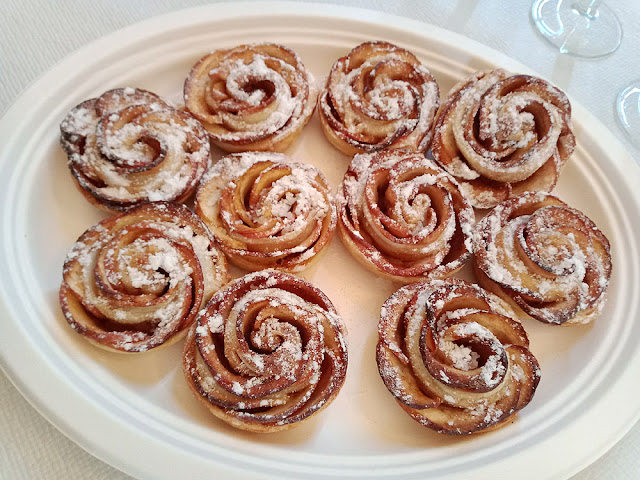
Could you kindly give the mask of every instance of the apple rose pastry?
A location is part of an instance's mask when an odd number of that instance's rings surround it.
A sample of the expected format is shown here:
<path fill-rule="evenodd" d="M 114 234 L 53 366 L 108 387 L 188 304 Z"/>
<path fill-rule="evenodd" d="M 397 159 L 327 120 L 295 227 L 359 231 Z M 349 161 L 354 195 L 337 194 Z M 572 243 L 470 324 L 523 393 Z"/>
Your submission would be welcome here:
<path fill-rule="evenodd" d="M 575 147 L 575 139 L 571 129 L 571 106 L 565 94 L 542 79 L 526 75 L 513 75 L 501 69 L 489 72 L 477 72 L 454 86 L 440 110 L 434 126 L 434 136 L 431 148 L 435 160 L 457 180 L 463 192 L 475 208 L 490 208 L 507 199 L 527 191 L 551 191 L 556 184 L 560 171 Z"/>
<path fill-rule="evenodd" d="M 280 45 L 269 43 L 261 43 L 214 51 L 200 59 L 191 70 L 184 84 L 184 98 L 186 107 L 206 128 L 213 142 L 225 151 L 234 152 L 251 150 L 268 151 L 283 151 L 291 145 L 311 116 L 315 108 L 317 93 L 312 75 L 305 67 L 296 53 Z"/>
<path fill-rule="evenodd" d="M 439 103 L 439 87 L 430 73 L 411 52 L 389 43 L 379 41 L 364 43 L 353 49 L 348 55 L 337 60 L 333 66 L 327 81 L 325 89 L 319 96 L 318 109 L 324 132 L 328 140 L 343 153 L 352 156 L 357 153 L 371 152 L 389 148 L 407 148 L 419 152 L 427 152 L 431 137 L 431 129 Z"/>
<path fill-rule="evenodd" d="M 422 155 L 403 150 L 388 150 L 380 152 L 355 155 L 346 173 L 338 194 L 339 220 L 339 230 L 342 240 L 354 257 L 376 274 L 398 281 L 408 283 L 443 277 L 459 270 L 470 256 L 474 214 L 472 208 L 459 190 L 455 181 L 432 161 Z"/>
<path fill-rule="evenodd" d="M 508 305 L 498 297 L 475 285 L 456 279 L 447 279 L 406 286 L 391 295 L 382 307 L 377 348 L 377 360 L 380 374 L 386 386 L 398 403 L 414 420 L 440 433 L 453 434 L 471 434 L 502 426 L 531 401 L 540 379 L 538 362 L 528 349 L 528 338 L 518 319 Z"/>
<path fill-rule="evenodd" d="M 128 212 L 108 218 L 89 229 L 80 237 L 67 256 L 63 270 L 63 279 L 59 294 L 60 304 L 65 317 L 73 329 L 98 346 L 117 352 L 143 352 L 156 347 L 173 343 L 193 322 L 198 312 L 218 289 L 230 280 L 224 255 L 217 250 L 212 235 L 196 215 L 181 204 L 160 202 L 142 205 Z"/>
<path fill-rule="evenodd" d="M 476 227 L 473 244 L 476 275 L 480 284 L 508 301 L 521 313 L 546 323 L 565 325 L 590 322 L 598 315 L 604 305 L 612 267 L 609 241 L 592 221 L 579 211 L 570 207 L 553 195 L 542 192 L 529 192 L 496 206 Z"/>
<path fill-rule="evenodd" d="M 190 330 L 184 349 L 183 369 L 188 383 L 195 396 L 204 403 L 215 416 L 237 428 L 257 432 L 273 432 L 291 428 L 323 409 L 336 397 L 344 381 L 347 367 L 346 331 L 343 323 L 329 299 L 319 290 L 300 278 L 272 270 L 267 270 L 246 275 L 234 281 L 216 294 L 198 317 L 196 325 Z"/>
<path fill-rule="evenodd" d="M 208 172 L 196 194 L 196 211 L 212 231 L 221 248 L 233 264 L 249 270 L 259 270 L 267 268 L 276 268 L 284 271 L 297 272 L 306 268 L 329 243 L 334 234 L 337 218 L 335 202 L 324 175 L 313 166 L 292 162 L 285 154 L 270 152 L 245 152 L 224 157 Z"/>
<path fill-rule="evenodd" d="M 193 193 L 201 177 L 210 165 L 208 136 L 202 126 L 189 114 L 171 107 L 155 94 L 144 90 L 128 87 L 110 90 L 98 98 L 87 100 L 73 108 L 61 124 L 61 144 L 68 155 L 68 165 L 75 181 L 81 192 L 93 205 L 106 210 L 124 211 L 141 204 L 156 201 L 184 201 Z"/>

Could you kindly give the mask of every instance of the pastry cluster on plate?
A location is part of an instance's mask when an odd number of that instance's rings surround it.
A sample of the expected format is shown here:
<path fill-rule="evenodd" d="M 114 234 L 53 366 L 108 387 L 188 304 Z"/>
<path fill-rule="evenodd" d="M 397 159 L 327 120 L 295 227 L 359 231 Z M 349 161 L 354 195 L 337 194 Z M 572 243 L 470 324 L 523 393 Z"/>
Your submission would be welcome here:
<path fill-rule="evenodd" d="M 191 69 L 184 85 L 184 106 L 175 107 L 151 92 L 131 87 L 113 89 L 72 109 L 61 124 L 61 140 L 74 181 L 88 202 L 116 214 L 85 231 L 66 257 L 60 294 L 61 309 L 72 328 L 100 347 L 119 352 L 141 352 L 172 343 L 186 334 L 182 368 L 190 388 L 215 416 L 240 429 L 267 433 L 290 428 L 323 409 L 336 397 L 346 378 L 347 344 L 345 324 L 328 298 L 313 285 L 293 275 L 317 260 L 337 231 L 348 251 L 371 272 L 403 284 L 381 307 L 377 361 L 382 380 L 399 405 L 416 421 L 443 434 L 471 434 L 502 426 L 532 400 L 541 375 L 520 318 L 530 318 L 559 326 L 592 321 L 602 309 L 611 272 L 610 244 L 589 217 L 550 194 L 575 147 L 568 97 L 541 78 L 498 70 L 473 73 L 453 87 L 442 102 L 437 81 L 413 53 L 386 42 L 365 42 L 335 62 L 320 90 L 295 51 L 269 42 L 217 50 L 203 57 Z M 337 193 L 319 169 L 283 154 L 301 133 L 316 108 L 323 131 L 330 145 L 352 157 Z M 470 261 L 478 284 L 450 277 Z M 227 262 L 253 272 L 231 281 Z M 230 153 L 211 166 L 210 143 Z M 181 203 L 195 196 L 193 212 Z"/>

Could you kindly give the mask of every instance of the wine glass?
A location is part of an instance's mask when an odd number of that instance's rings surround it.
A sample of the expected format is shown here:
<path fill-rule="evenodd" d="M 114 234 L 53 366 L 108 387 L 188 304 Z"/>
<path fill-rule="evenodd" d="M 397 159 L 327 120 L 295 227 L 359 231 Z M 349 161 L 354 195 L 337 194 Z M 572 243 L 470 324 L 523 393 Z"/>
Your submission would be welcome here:
<path fill-rule="evenodd" d="M 541 34 L 562 53 L 589 59 L 606 56 L 614 52 L 622 41 L 622 27 L 614 12 L 599 0 L 534 0 L 531 10 L 532 20 Z M 632 144 L 640 149 L 640 79 L 638 79 L 619 92 L 616 101 L 617 116 L 622 129 Z"/>
<path fill-rule="evenodd" d="M 598 58 L 609 54 L 615 51 L 621 43 L 622 35 L 622 29 L 619 21 L 614 12 L 599 0 L 535 0 L 531 9 L 531 15 L 534 23 L 543 36 L 563 53 L 585 58 Z"/>
<path fill-rule="evenodd" d="M 631 143 L 640 150 L 640 79 L 637 79 L 619 92 L 616 103 L 616 107 L 618 115 L 619 122 Z"/>

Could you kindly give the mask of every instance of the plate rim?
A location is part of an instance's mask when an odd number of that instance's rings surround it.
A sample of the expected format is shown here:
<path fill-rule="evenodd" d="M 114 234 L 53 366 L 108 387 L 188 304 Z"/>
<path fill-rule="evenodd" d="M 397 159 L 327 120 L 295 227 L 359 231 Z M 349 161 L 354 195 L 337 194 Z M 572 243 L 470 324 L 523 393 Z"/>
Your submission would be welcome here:
<path fill-rule="evenodd" d="M 7 125 L 24 118 L 29 118 L 29 113 L 20 112 L 22 104 L 26 104 L 30 93 L 35 92 L 53 76 L 61 74 L 66 68 L 100 48 L 107 48 L 100 54 L 101 59 L 118 45 L 122 45 L 121 37 L 128 41 L 138 41 L 160 32 L 166 28 L 179 28 L 196 19 L 200 22 L 217 22 L 224 18 L 262 15 L 276 17 L 282 15 L 308 17 L 331 17 L 404 29 L 428 38 L 436 38 L 440 41 L 456 41 L 455 47 L 466 51 L 481 48 L 482 58 L 502 66 L 515 66 L 521 72 L 532 72 L 529 68 L 507 56 L 478 42 L 446 29 L 418 21 L 382 12 L 353 7 L 319 4 L 304 4 L 288 2 L 252 2 L 234 3 L 226 2 L 178 10 L 137 22 L 95 40 L 68 55 L 30 84 L 23 92 L 7 109 L 0 120 L 0 136 L 7 130 Z M 148 477 L 150 471 L 130 462 L 125 462 L 110 449 L 97 442 L 53 408 L 48 408 L 41 394 L 18 373 L 16 364 L 7 353 L 12 348 L 3 348 L 0 352 L 0 367 L 28 402 L 53 425 L 82 448 L 103 461 L 129 474 L 142 478 Z M 591 128 L 595 125 L 606 133 L 604 141 L 614 150 L 609 159 L 622 166 L 624 162 L 636 166 L 630 155 L 608 129 L 582 107 L 572 101 L 573 108 L 579 112 L 581 123 Z M 577 472 L 597 459 L 616 443 L 635 423 L 640 417 L 640 404 L 631 419 L 602 446 L 596 456 L 564 469 L 567 475 Z M 89 405 L 87 398 L 83 397 L 83 416 L 105 415 L 96 405 Z M 230 478 L 239 478 L 247 471 L 237 469 L 231 464 L 226 464 L 224 473 Z M 23 335 L 18 326 L 11 322 L 2 322 L 1 331 L 6 332 L 13 327 L 12 335 L 17 336 Z M 9 317 L 9 310 L 4 298 L 4 290 L 0 290 L 0 317 Z M 155 448 L 161 448 L 160 442 L 151 442 L 148 435 L 143 439 Z M 632 169 L 631 176 L 640 179 L 640 169 Z M 638 369 L 640 356 L 636 349 L 634 368 Z M 9 148 L 4 146 L 0 150 L 0 170 L 2 166 L 3 153 Z M 640 195 L 634 198 L 636 204 L 640 204 Z M 421 30 L 425 25 L 429 25 L 429 32 Z M 54 379 L 49 377 L 48 382 L 55 385 Z M 629 374 L 631 369 L 627 368 L 624 373 Z M 217 18 L 211 18 L 214 12 Z"/>

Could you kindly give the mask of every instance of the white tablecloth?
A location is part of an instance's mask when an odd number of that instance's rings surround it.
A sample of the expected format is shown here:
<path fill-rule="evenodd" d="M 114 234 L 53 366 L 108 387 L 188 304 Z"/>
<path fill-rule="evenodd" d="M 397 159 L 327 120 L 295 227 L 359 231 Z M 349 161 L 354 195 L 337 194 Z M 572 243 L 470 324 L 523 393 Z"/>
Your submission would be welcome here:
<path fill-rule="evenodd" d="M 640 75 L 640 2 L 636 0 L 607 1 L 622 21 L 624 32 L 623 44 L 614 54 L 599 60 L 582 60 L 560 55 L 537 34 L 530 21 L 529 12 L 532 0 L 403 0 L 337 0 L 329 3 L 348 5 L 383 11 L 444 27 L 467 36 L 518 60 L 540 74 L 550 79 L 603 122 L 625 145 L 638 161 L 640 153 L 628 141 L 616 123 L 614 105 L 617 92 Z M 94 0 L 90 2 L 79 0 L 2 0 L 0 11 L 0 113 L 6 111 L 14 100 L 31 82 L 72 51 L 103 35 L 140 20 L 186 7 L 212 3 L 198 0 Z M 10 383 L 6 376 L 0 373 L 0 480 L 61 479 L 131 479 L 124 474 L 91 456 L 60 433 L 35 411 Z M 575 476 L 574 480 L 619 480 L 640 478 L 640 423 L 604 456 Z"/>

